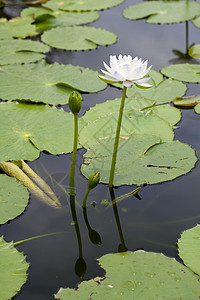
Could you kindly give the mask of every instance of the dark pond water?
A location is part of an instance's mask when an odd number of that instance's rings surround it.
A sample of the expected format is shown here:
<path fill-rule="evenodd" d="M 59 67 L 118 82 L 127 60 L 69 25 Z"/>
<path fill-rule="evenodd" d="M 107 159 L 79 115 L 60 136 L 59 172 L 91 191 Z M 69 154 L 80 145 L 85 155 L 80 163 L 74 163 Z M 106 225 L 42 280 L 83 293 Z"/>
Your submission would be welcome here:
<path fill-rule="evenodd" d="M 87 215 L 90 226 L 100 234 L 103 245 L 97 246 L 91 243 L 82 211 L 77 203 L 76 209 L 82 244 L 82 255 L 86 263 L 87 267 L 83 280 L 103 275 L 104 271 L 98 266 L 96 259 L 108 253 L 117 252 L 120 244 L 124 244 L 129 250 L 142 249 L 149 251 L 161 252 L 167 255 L 178 259 L 176 245 L 177 240 L 183 230 L 193 227 L 200 221 L 200 193 L 199 189 L 200 175 L 200 165 L 198 161 L 196 167 L 188 174 L 169 182 L 144 187 L 139 193 L 141 200 L 133 196 L 118 203 L 117 208 L 113 210 L 112 206 L 108 208 L 100 203 L 105 199 L 110 200 L 110 196 L 106 185 L 101 184 L 91 192 L 88 201 Z M 0 227 L 0 235 L 4 235 L 6 241 L 16 241 L 41 234 L 66 231 L 64 233 L 34 240 L 17 246 L 18 250 L 23 251 L 30 263 L 28 281 L 23 287 L 21 292 L 14 299 L 19 300 L 51 300 L 60 287 L 76 287 L 80 280 L 75 271 L 75 264 L 79 256 L 79 247 L 75 227 L 72 223 L 72 216 L 68 199 L 62 189 L 57 188 L 51 178 L 52 176 L 67 189 L 69 178 L 71 154 L 67 155 L 55 156 L 42 153 L 40 158 L 28 164 L 55 189 L 56 194 L 66 205 L 62 208 L 57 210 L 47 206 L 31 196 L 29 205 L 20 217 Z M 96 50 L 81 52 L 71 52 L 52 49 L 46 58 L 49 63 L 58 62 L 62 64 L 74 64 L 100 71 L 103 66 L 102 61 L 109 62 L 109 55 L 128 54 L 148 59 L 150 64 L 157 70 L 166 65 L 171 64 L 175 57 L 171 49 L 185 50 L 185 24 L 161 25 L 146 24 L 145 21 L 130 21 L 122 17 L 122 10 L 136 1 L 126 0 L 122 5 L 100 12 L 101 18 L 90 26 L 103 27 L 118 34 L 118 42 L 108 47 L 100 47 Z M 198 157 L 200 149 L 199 115 L 195 114 L 193 110 L 182 110 L 182 119 L 175 131 L 175 138 L 190 145 L 195 149 Z M 85 94 L 81 114 L 85 113 L 90 107 L 98 103 L 121 96 L 121 91 L 111 87 L 96 94 Z M 81 204 L 86 187 L 87 181 L 81 174 L 79 169 L 83 160 L 82 156 L 85 150 L 81 148 L 78 152 L 76 171 L 76 201 Z M 199 43 L 199 30 L 189 23 L 189 43 Z M 134 189 L 134 187 L 122 186 L 114 190 L 116 198 Z M 199 85 L 190 84 L 186 95 L 199 94 Z M 6 13 L 15 17 L 19 12 L 18 7 L 12 5 L 6 8 Z M 89 205 L 92 201 L 96 201 L 96 206 Z"/>

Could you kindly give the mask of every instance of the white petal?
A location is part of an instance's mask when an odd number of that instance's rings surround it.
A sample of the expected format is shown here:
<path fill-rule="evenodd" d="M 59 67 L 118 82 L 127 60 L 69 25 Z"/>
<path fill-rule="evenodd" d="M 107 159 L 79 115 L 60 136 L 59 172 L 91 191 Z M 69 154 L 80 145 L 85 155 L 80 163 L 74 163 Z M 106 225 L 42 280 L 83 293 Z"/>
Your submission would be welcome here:
<path fill-rule="evenodd" d="M 133 71 L 130 76 L 130 79 L 135 81 L 136 80 L 142 79 L 143 77 L 147 75 L 147 74 L 151 68 L 153 66 L 150 66 L 147 70 L 145 65 L 143 65 L 139 67 L 142 67 L 141 71 L 138 66 L 138 69 L 134 70 L 133 68 Z"/>
<path fill-rule="evenodd" d="M 118 81 L 123 81 L 125 79 L 124 76 L 116 71 L 112 74 L 112 77 L 116 78 Z"/>
<path fill-rule="evenodd" d="M 148 69 L 144 70 L 143 71 L 140 75 L 141 75 L 141 78 L 147 75 L 147 74 L 150 70 L 152 67 L 151 65 Z"/>
<path fill-rule="evenodd" d="M 105 74 L 105 75 L 112 76 L 112 74 L 102 69 L 101 68 L 101 72 Z"/>
<path fill-rule="evenodd" d="M 119 81 L 115 79 L 117 78 L 106 77 L 106 76 L 99 75 L 100 78 L 110 81 L 117 82 Z"/>
<path fill-rule="evenodd" d="M 143 84 L 138 84 L 139 86 L 146 87 L 152 87 L 152 85 L 147 83 L 141 83 Z"/>
<path fill-rule="evenodd" d="M 110 65 L 111 69 L 115 71 L 117 69 L 118 63 L 116 56 L 110 56 Z"/>
<path fill-rule="evenodd" d="M 134 80 L 134 83 L 138 84 L 142 84 L 150 80 L 152 78 L 150 77 L 146 77 L 138 80 Z"/>
<path fill-rule="evenodd" d="M 104 62 L 103 61 L 104 66 L 107 70 L 108 72 L 112 73 L 112 71 L 110 67 Z M 102 70 L 101 69 L 101 71 L 102 71 Z"/>

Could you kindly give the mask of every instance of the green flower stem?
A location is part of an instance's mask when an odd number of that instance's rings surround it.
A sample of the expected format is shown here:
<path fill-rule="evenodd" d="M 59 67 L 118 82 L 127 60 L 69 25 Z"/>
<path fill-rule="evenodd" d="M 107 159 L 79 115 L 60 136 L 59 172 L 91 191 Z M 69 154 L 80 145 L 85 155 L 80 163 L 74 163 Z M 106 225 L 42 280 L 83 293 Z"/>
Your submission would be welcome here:
<path fill-rule="evenodd" d="M 91 189 L 87 187 L 87 189 L 84 196 L 82 207 L 85 209 L 86 209 L 86 204 L 88 195 Z"/>
<path fill-rule="evenodd" d="M 110 189 L 113 186 L 114 176 L 116 161 L 118 148 L 120 132 L 122 119 L 124 106 L 126 93 L 127 87 L 124 86 L 122 96 L 121 103 L 118 120 L 117 126 L 115 139 L 113 153 L 111 167 L 110 171 L 109 184 Z"/>
<path fill-rule="evenodd" d="M 78 138 L 78 113 L 77 113 L 75 114 L 74 115 L 74 141 L 72 157 L 70 173 L 70 179 L 69 183 L 70 195 L 75 195 L 74 184 L 75 169 L 76 161 L 77 148 Z"/>
<path fill-rule="evenodd" d="M 88 195 L 91 189 L 89 188 L 88 187 L 85 193 L 85 195 L 83 199 L 83 203 L 82 207 L 85 208 L 86 208 L 86 204 Z"/>

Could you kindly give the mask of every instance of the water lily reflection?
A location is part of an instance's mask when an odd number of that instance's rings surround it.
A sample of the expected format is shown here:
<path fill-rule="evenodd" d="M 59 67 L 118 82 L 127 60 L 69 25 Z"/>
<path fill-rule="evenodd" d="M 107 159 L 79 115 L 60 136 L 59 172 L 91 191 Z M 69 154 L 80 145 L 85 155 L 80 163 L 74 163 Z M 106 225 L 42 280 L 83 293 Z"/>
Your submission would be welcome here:
<path fill-rule="evenodd" d="M 137 85 L 137 86 L 142 87 L 151 87 L 151 85 L 147 82 L 152 77 L 145 77 L 151 68 L 152 66 L 148 67 L 147 69 L 148 60 L 144 61 L 140 58 L 139 60 L 138 57 L 133 58 L 129 55 L 127 56 L 125 55 L 123 56 L 120 54 L 117 59 L 116 55 L 112 56 L 110 56 L 110 68 L 104 61 L 103 63 L 107 71 L 103 70 L 100 71 L 106 75 L 107 76 L 98 76 L 102 79 L 108 81 L 118 82 L 122 82 L 125 87 L 129 87 Z"/>

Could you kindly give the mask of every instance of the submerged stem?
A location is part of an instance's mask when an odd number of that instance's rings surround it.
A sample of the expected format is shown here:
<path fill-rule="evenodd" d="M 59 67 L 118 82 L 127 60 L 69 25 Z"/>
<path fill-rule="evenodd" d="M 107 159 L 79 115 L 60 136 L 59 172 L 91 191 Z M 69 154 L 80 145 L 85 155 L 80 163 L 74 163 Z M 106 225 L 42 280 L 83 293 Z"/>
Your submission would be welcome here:
<path fill-rule="evenodd" d="M 122 195 L 116 198 L 115 199 L 115 203 L 117 203 L 129 197 L 137 194 L 141 189 L 141 187 L 139 187 L 130 192 Z M 111 203 L 106 207 L 108 208 L 112 206 L 112 203 Z"/>
<path fill-rule="evenodd" d="M 114 176 L 116 161 L 118 148 L 120 132 L 122 119 L 124 106 L 126 93 L 127 87 L 124 86 L 122 96 L 121 103 L 118 120 L 116 132 L 114 146 L 112 160 L 110 172 L 109 183 L 109 187 L 111 188 L 113 186 Z"/>
<path fill-rule="evenodd" d="M 14 247 L 15 246 L 25 242 L 40 238 L 50 236 L 59 234 L 63 234 L 67 232 L 68 231 L 60 231 L 62 232 L 57 232 L 45 234 L 40 235 L 32 237 L 22 240 L 15 242 L 13 242 Z"/>
<path fill-rule="evenodd" d="M 74 141 L 72 157 L 70 173 L 70 179 L 69 183 L 70 195 L 75 195 L 74 186 L 74 177 L 75 173 L 76 157 L 77 151 L 78 135 L 78 113 L 74 114 Z"/>

